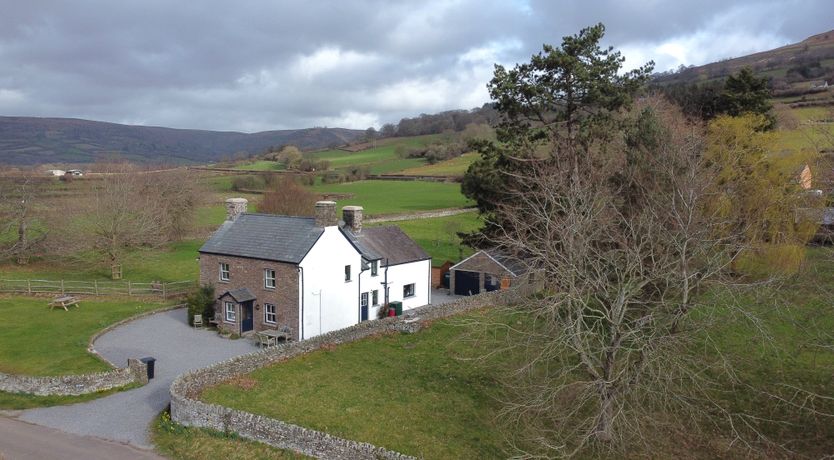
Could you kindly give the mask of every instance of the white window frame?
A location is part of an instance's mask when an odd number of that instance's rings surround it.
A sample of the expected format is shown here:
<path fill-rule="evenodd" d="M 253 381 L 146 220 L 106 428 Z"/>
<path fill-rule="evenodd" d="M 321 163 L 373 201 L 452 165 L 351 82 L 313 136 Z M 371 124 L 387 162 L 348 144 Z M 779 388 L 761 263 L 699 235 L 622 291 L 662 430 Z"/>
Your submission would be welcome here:
<path fill-rule="evenodd" d="M 379 261 L 377 260 L 373 260 L 375 261 L 371 261 L 371 276 L 378 276 Z"/>
<path fill-rule="evenodd" d="M 226 322 L 235 323 L 236 321 L 236 313 L 235 302 L 225 301 L 224 304 L 224 317 Z"/>
<path fill-rule="evenodd" d="M 371 298 L 373 307 L 374 306 L 378 306 L 379 304 L 379 290 L 373 290 L 372 293 Z"/>
<path fill-rule="evenodd" d="M 345 282 L 351 282 L 352 280 L 352 269 L 351 265 L 345 265 Z"/>
<path fill-rule="evenodd" d="M 264 271 L 264 285 L 265 289 L 275 289 L 277 284 L 276 283 L 276 272 L 274 269 L 266 268 Z M 271 280 L 271 285 L 269 284 Z M 270 277 L 269 275 L 273 275 Z"/>
<path fill-rule="evenodd" d="M 222 281 L 229 281 L 230 279 L 230 264 L 228 263 L 220 262 L 219 265 L 219 280 Z"/>
<path fill-rule="evenodd" d="M 363 307 L 368 307 L 369 305 L 369 294 L 368 292 L 364 292 L 360 294 L 360 306 Z"/>
<path fill-rule="evenodd" d="M 403 286 L 403 298 L 408 298 L 415 297 L 416 295 L 416 288 L 415 283 L 411 283 Z M 405 293 L 410 286 L 411 293 L 409 294 Z"/>
<path fill-rule="evenodd" d="M 269 303 L 264 303 L 264 322 L 268 324 L 277 324 L 277 310 L 276 305 Z M 272 310 L 270 313 L 270 309 Z M 272 318 L 270 321 L 270 317 Z"/>

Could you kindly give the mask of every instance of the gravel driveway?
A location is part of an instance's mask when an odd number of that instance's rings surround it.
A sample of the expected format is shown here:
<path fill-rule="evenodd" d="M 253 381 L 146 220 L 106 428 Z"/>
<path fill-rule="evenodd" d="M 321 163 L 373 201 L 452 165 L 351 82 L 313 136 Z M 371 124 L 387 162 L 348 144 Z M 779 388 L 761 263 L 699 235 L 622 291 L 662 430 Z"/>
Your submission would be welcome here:
<path fill-rule="evenodd" d="M 22 420 L 72 433 L 128 443 L 143 448 L 152 448 L 148 428 L 150 423 L 169 403 L 169 388 L 175 377 L 190 369 L 199 368 L 239 355 L 256 351 L 256 346 L 246 339 L 232 340 L 223 339 L 212 331 L 193 329 L 187 325 L 185 308 L 152 315 L 117 328 L 100 337 L 94 344 L 95 349 L 112 363 L 124 367 L 129 357 L 137 358 L 149 356 L 156 358 L 154 379 L 146 386 L 84 403 L 23 411 L 18 417 Z"/>

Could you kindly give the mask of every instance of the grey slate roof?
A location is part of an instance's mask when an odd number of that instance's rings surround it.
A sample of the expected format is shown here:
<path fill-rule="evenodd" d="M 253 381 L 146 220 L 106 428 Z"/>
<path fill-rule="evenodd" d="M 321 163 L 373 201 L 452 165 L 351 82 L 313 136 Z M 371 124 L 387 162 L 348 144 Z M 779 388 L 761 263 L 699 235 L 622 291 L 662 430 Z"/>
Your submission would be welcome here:
<path fill-rule="evenodd" d="M 237 256 L 293 263 L 299 263 L 313 246 L 323 232 L 323 228 L 315 226 L 315 218 L 308 217 L 279 216 L 266 214 L 245 213 L 238 216 L 236 220 L 224 222 L 201 248 L 198 252 Z"/>
<path fill-rule="evenodd" d="M 528 266 L 519 258 L 508 254 L 499 250 L 490 249 L 483 251 L 486 253 L 496 261 L 510 271 L 515 276 L 519 276 L 529 271 Z"/>
<path fill-rule="evenodd" d="M 342 231 L 367 260 L 387 260 L 388 265 L 394 265 L 422 260 L 430 259 L 429 255 L 397 226 L 374 227 L 364 228 L 357 235 L 343 226 Z"/>
<path fill-rule="evenodd" d="M 256 299 L 256 296 L 246 287 L 227 291 L 219 297 L 227 295 L 231 296 L 238 303 L 250 301 Z"/>

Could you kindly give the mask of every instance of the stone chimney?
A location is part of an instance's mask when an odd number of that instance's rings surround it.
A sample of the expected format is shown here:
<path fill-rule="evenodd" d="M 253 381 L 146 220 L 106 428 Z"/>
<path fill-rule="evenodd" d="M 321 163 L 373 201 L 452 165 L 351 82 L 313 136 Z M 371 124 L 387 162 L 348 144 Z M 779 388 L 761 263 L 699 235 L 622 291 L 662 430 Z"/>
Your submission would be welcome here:
<path fill-rule="evenodd" d="M 241 214 L 246 212 L 247 208 L 248 200 L 244 198 L 228 198 L 225 202 L 227 213 L 227 221 L 234 221 Z"/>
<path fill-rule="evenodd" d="M 325 227 L 336 226 L 338 223 L 336 208 L 336 203 L 333 201 L 317 201 L 315 208 L 315 224 L 319 227 Z"/>
<path fill-rule="evenodd" d="M 363 207 L 359 206 L 346 206 L 342 208 L 343 216 L 343 220 L 346 226 L 350 228 L 353 233 L 360 233 L 362 228 L 363 212 Z"/>

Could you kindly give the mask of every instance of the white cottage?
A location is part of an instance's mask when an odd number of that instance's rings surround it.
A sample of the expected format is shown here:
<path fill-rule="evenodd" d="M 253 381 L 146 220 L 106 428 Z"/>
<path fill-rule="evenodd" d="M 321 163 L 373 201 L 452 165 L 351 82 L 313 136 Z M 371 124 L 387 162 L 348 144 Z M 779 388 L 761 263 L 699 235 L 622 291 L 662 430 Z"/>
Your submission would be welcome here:
<path fill-rule="evenodd" d="M 431 257 L 396 226 L 362 228 L 363 207 L 344 206 L 342 222 L 338 220 L 335 201 L 321 201 L 316 203 L 316 217 L 281 216 L 246 212 L 246 199 L 229 199 L 227 203 L 228 219 L 200 249 L 200 283 L 214 285 L 217 298 L 214 318 L 219 327 L 239 334 L 270 329 L 289 331 L 292 338 L 302 340 L 376 318 L 380 307 L 391 302 L 401 302 L 404 311 L 430 303 Z"/>

